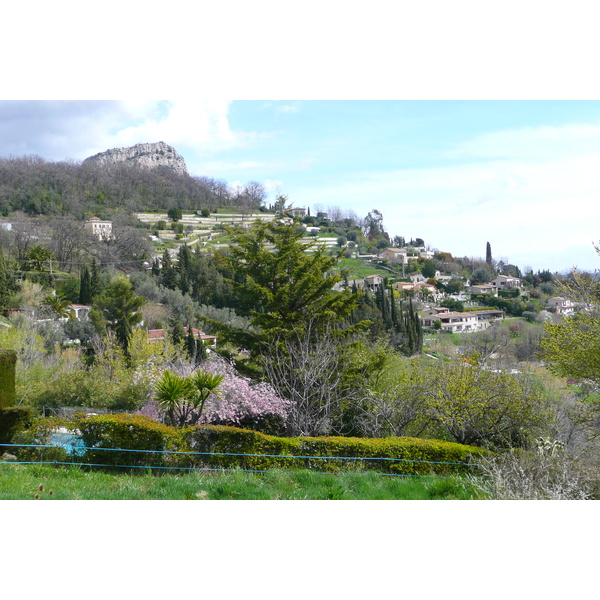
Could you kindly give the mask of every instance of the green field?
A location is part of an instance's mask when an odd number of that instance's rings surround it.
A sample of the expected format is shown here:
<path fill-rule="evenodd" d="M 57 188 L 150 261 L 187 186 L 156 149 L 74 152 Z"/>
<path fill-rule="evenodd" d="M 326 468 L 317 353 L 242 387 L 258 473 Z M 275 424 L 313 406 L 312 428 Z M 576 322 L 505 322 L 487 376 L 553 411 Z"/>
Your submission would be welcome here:
<path fill-rule="evenodd" d="M 350 269 L 350 272 L 348 276 L 349 279 L 362 278 L 375 274 L 390 277 L 394 277 L 394 273 L 387 270 L 376 264 L 372 264 L 356 258 L 342 258 L 338 263 L 337 268 L 342 269 Z"/>
<path fill-rule="evenodd" d="M 476 491 L 461 477 L 396 477 L 366 472 L 348 472 L 337 475 L 319 473 L 314 471 L 253 473 L 241 471 L 216 472 L 198 471 L 182 474 L 153 474 L 148 471 L 142 471 L 134 474 L 94 471 L 78 466 L 24 465 L 6 463 L 0 465 L 0 500 L 228 500 L 401 500 L 465 500 L 477 498 Z"/>

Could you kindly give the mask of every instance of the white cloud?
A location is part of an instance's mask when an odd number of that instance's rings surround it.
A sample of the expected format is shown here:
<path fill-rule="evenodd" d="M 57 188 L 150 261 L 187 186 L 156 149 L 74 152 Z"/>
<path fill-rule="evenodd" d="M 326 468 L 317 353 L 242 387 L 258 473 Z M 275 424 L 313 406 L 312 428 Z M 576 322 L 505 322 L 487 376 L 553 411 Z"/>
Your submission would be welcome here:
<path fill-rule="evenodd" d="M 284 105 L 280 105 L 276 107 L 277 112 L 289 114 L 296 113 L 299 111 L 299 106 L 296 104 L 286 104 Z"/>
<path fill-rule="evenodd" d="M 205 155 L 220 150 L 243 146 L 252 138 L 252 134 L 235 131 L 231 129 L 228 118 L 228 113 L 230 102 L 226 101 L 189 100 L 168 101 L 153 103 L 141 103 L 140 107 L 144 112 L 144 118 L 140 123 L 120 130 L 115 134 L 115 139 L 124 146 L 142 142 L 157 141 L 161 140 L 178 148 L 193 150 L 194 154 Z M 128 113 L 135 104 L 125 103 L 123 107 Z"/>
<path fill-rule="evenodd" d="M 541 160 L 546 158 L 571 156 L 575 154 L 594 152 L 600 151 L 600 124 L 589 123 L 550 126 L 528 127 L 490 132 L 458 144 L 454 148 L 443 153 L 448 158 L 500 158 Z"/>
<path fill-rule="evenodd" d="M 514 264 L 531 264 L 535 269 L 566 270 L 579 262 L 583 269 L 599 263 L 590 242 L 599 239 L 600 206 L 599 148 L 596 152 L 541 160 L 493 160 L 421 169 L 404 169 L 382 172 L 358 173 L 343 182 L 336 181 L 322 188 L 290 190 L 294 197 L 310 204 L 319 203 L 354 209 L 361 217 L 374 207 L 380 209 L 384 216 L 384 224 L 390 234 L 424 238 L 428 244 L 459 256 L 484 256 L 486 241 L 490 242 L 500 255 L 507 256 Z"/>

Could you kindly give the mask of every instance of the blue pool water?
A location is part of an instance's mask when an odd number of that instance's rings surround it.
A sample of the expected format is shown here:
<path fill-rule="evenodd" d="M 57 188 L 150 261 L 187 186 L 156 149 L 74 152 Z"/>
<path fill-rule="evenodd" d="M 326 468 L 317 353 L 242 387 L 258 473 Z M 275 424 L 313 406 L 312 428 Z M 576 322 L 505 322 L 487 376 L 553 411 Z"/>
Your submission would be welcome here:
<path fill-rule="evenodd" d="M 49 439 L 49 443 L 65 449 L 70 456 L 83 456 L 85 453 L 85 448 L 83 440 L 80 436 L 70 433 L 53 433 Z"/>

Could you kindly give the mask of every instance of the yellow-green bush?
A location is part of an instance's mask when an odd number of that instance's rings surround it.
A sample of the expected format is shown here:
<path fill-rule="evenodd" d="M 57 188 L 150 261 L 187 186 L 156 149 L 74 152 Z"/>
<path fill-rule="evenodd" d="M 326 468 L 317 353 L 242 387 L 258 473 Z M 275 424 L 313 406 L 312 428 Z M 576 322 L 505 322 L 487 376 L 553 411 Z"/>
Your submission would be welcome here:
<path fill-rule="evenodd" d="M 144 416 L 128 414 L 89 416 L 76 420 L 76 427 L 80 431 L 84 444 L 88 448 L 85 452 L 84 462 L 96 464 L 128 466 L 185 467 L 192 466 L 192 459 L 187 455 L 170 454 L 170 452 L 186 451 L 190 449 L 185 442 L 185 429 L 170 427 Z M 111 449 L 123 449 L 123 451 L 116 451 Z"/>
<path fill-rule="evenodd" d="M 248 469 L 295 469 L 310 468 L 323 471 L 335 472 L 340 470 L 367 469 L 393 474 L 445 474 L 469 469 L 465 465 L 470 459 L 488 453 L 483 449 L 444 441 L 402 437 L 373 439 L 340 437 L 302 438 L 280 438 L 233 427 L 201 426 L 190 429 L 187 435 L 190 446 L 197 452 L 215 453 L 203 458 L 204 462 L 216 467 L 226 468 L 237 467 Z M 341 458 L 359 458 L 364 460 L 345 460 Z M 291 458 L 281 458 L 275 455 L 287 455 Z M 247 456 L 254 453 L 261 456 Z"/>
<path fill-rule="evenodd" d="M 283 438 L 235 427 L 207 425 L 184 428 L 171 427 L 140 415 L 120 414 L 121 415 L 79 416 L 67 426 L 79 430 L 85 446 L 89 448 L 81 459 L 85 463 L 112 466 L 194 468 L 265 470 L 292 470 L 311 469 L 330 472 L 345 470 L 374 470 L 382 473 L 411 475 L 434 474 L 447 474 L 468 469 L 465 464 L 470 460 L 490 453 L 483 449 L 444 441 L 402 437 L 373 439 L 340 437 L 318 438 L 305 437 Z M 37 439 L 43 438 L 39 424 Z"/>

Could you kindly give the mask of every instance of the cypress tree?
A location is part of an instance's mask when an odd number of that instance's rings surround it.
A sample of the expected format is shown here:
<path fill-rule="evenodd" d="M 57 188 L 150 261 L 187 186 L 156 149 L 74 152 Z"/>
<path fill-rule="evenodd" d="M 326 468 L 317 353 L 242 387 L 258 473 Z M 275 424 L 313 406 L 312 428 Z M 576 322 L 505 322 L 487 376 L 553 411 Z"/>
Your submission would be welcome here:
<path fill-rule="evenodd" d="M 172 263 L 169 251 L 166 248 L 162 256 L 161 275 L 161 283 L 166 287 L 173 290 L 177 289 L 177 274 L 172 264 Z"/>
<path fill-rule="evenodd" d="M 92 299 L 91 288 L 91 278 L 89 270 L 86 264 L 80 275 L 80 281 L 79 302 L 82 304 L 90 304 Z"/>
<path fill-rule="evenodd" d="M 0 309 L 3 309 L 11 293 L 16 288 L 13 272 L 12 274 L 4 259 L 2 249 L 0 246 Z"/>
<path fill-rule="evenodd" d="M 90 276 L 90 300 L 100 293 L 100 283 L 99 278 L 98 267 L 94 258 L 92 261 Z"/>

